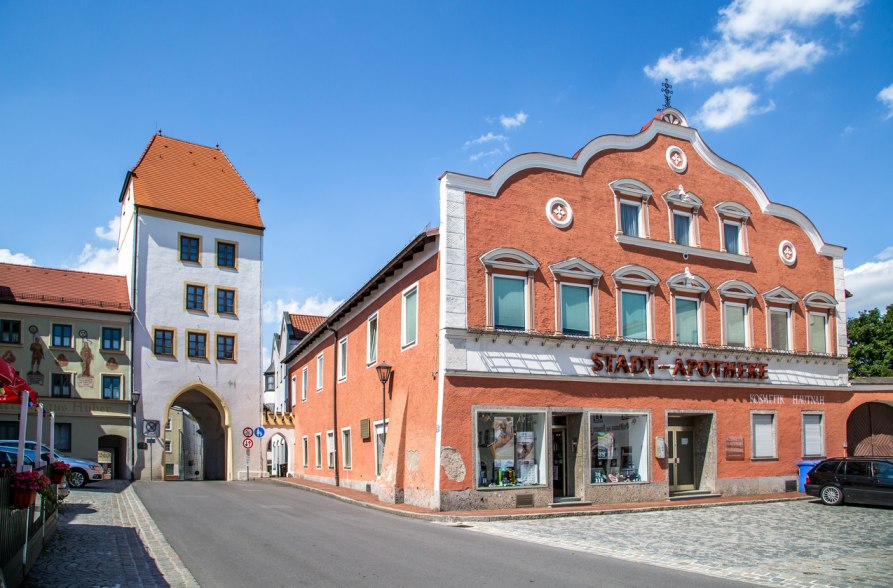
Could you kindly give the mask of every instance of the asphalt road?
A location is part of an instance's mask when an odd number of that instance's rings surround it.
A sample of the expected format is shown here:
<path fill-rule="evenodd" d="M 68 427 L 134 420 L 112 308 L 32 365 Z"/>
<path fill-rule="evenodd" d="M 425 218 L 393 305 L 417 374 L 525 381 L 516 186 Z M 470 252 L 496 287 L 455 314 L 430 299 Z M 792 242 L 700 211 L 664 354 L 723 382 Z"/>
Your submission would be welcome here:
<path fill-rule="evenodd" d="M 747 584 L 483 534 L 473 533 L 465 528 L 405 518 L 367 509 L 294 488 L 266 482 L 137 482 L 133 486 L 162 533 L 200 584 L 205 587 L 340 586 L 386 587 L 413 586 L 480 588 L 534 586 L 704 587 L 709 586 L 743 587 Z"/>

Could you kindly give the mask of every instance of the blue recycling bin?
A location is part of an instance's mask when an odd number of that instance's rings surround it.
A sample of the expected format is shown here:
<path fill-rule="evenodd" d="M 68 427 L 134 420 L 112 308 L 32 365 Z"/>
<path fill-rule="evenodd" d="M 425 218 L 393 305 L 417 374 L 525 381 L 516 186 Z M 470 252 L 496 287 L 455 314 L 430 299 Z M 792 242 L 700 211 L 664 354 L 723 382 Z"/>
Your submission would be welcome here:
<path fill-rule="evenodd" d="M 805 492 L 806 477 L 809 471 L 816 465 L 822 461 L 820 460 L 806 460 L 797 463 L 799 471 L 799 483 L 798 488 L 799 492 Z"/>

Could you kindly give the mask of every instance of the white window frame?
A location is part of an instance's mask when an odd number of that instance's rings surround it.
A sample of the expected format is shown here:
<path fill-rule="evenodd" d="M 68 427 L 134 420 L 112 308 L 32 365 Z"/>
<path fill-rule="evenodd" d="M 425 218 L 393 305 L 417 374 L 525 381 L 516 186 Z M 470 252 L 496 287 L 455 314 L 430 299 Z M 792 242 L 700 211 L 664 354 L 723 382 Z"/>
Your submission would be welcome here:
<path fill-rule="evenodd" d="M 696 227 L 694 214 L 690 211 L 671 209 L 671 219 L 670 236 L 671 242 L 690 247 L 695 247 L 697 242 L 695 235 L 695 227 Z M 679 217 L 687 218 L 689 223 L 689 243 L 678 243 L 675 239 L 675 224 L 677 215 Z"/>
<path fill-rule="evenodd" d="M 407 288 L 403 290 L 401 298 L 401 351 L 411 348 L 417 345 L 419 337 L 419 330 L 418 313 L 420 305 L 420 301 L 418 281 Z M 415 291 L 416 301 L 415 323 L 416 329 L 414 340 L 407 342 L 406 331 L 406 303 L 407 297 L 413 293 Z"/>
<path fill-rule="evenodd" d="M 172 453 L 172 440 L 168 439 L 164 439 L 164 445 L 165 453 Z"/>
<path fill-rule="evenodd" d="M 802 411 L 801 416 L 801 440 L 802 456 L 805 458 L 817 458 L 826 456 L 825 423 L 825 415 L 823 411 Z M 806 451 L 806 437 L 805 416 L 815 416 L 817 415 L 820 417 L 820 429 L 821 451 L 819 454 L 808 454 Z"/>
<path fill-rule="evenodd" d="M 749 310 L 750 304 L 746 302 L 738 302 L 726 300 L 721 300 L 721 314 L 720 318 L 721 322 L 722 342 L 723 346 L 732 346 L 728 342 L 725 309 L 726 306 L 740 307 L 744 309 L 745 342 L 742 348 L 749 348 L 752 346 L 751 341 L 751 332 L 749 314 Z M 737 348 L 738 346 L 733 346 Z"/>
<path fill-rule="evenodd" d="M 793 314 L 790 308 L 786 308 L 774 306 L 767 306 L 766 318 L 767 320 L 767 348 L 779 351 L 791 351 L 795 348 L 793 334 Z M 787 346 L 783 349 L 779 349 L 773 346 L 772 335 L 772 312 L 784 313 L 786 315 L 787 337 Z"/>
<path fill-rule="evenodd" d="M 335 469 L 335 464 L 337 452 L 336 444 L 335 431 L 333 430 L 326 430 L 326 461 L 327 469 Z"/>
<path fill-rule="evenodd" d="M 315 465 L 316 469 L 322 469 L 322 440 L 321 433 L 315 433 Z"/>
<path fill-rule="evenodd" d="M 307 392 L 309 381 L 309 367 L 305 366 L 302 370 L 302 389 L 301 398 L 302 402 L 307 402 Z"/>
<path fill-rule="evenodd" d="M 757 461 L 766 460 L 778 460 L 778 423 L 776 411 L 760 410 L 755 410 L 751 412 L 750 424 L 751 444 L 751 460 Z M 756 455 L 755 415 L 772 415 L 772 429 L 773 451 L 772 455 Z"/>
<path fill-rule="evenodd" d="M 592 337 L 594 332 L 594 324 L 595 318 L 593 308 L 593 288 L 591 284 L 583 284 L 565 281 L 560 281 L 558 285 L 557 330 L 560 333 L 564 334 L 563 317 L 563 288 L 567 286 L 587 289 L 588 293 L 589 331 L 587 335 L 579 335 L 573 334 L 570 336 L 581 336 Z"/>
<path fill-rule="evenodd" d="M 829 330 L 830 317 L 828 312 L 808 311 L 806 324 L 807 328 L 807 342 L 809 352 L 829 354 L 831 349 L 830 328 Z M 813 315 L 821 317 L 824 323 L 825 347 L 825 351 L 815 351 L 812 347 L 812 335 L 810 323 Z"/>
<path fill-rule="evenodd" d="M 317 355 L 316 360 L 316 391 L 319 392 L 323 389 L 324 377 L 324 355 L 322 352 Z"/>
<path fill-rule="evenodd" d="M 506 274 L 495 272 L 490 277 L 489 289 L 491 293 L 490 297 L 490 308 L 489 308 L 492 326 L 495 329 L 500 329 L 495 322 L 495 297 L 492 293 L 495 292 L 495 279 L 510 279 L 524 282 L 523 290 L 524 294 L 524 326 L 522 330 L 517 332 L 529 331 L 532 319 L 531 315 L 530 296 L 530 283 L 527 276 L 522 276 Z M 505 329 L 508 331 L 515 331 L 515 329 Z"/>
<path fill-rule="evenodd" d="M 346 470 L 352 469 L 352 432 L 351 427 L 345 427 L 341 429 L 341 443 L 342 449 L 341 453 L 342 457 L 342 468 Z"/>
<path fill-rule="evenodd" d="M 302 436 L 302 448 L 303 468 L 309 468 L 309 439 L 307 435 Z"/>
<path fill-rule="evenodd" d="M 366 362 L 367 368 L 372 366 L 377 362 L 378 352 L 378 343 L 380 339 L 380 325 L 378 312 L 375 312 L 367 318 L 366 324 L 367 326 L 367 349 Z M 376 326 L 374 346 L 374 354 L 373 349 L 372 331 L 371 326 L 374 321 Z"/>
<path fill-rule="evenodd" d="M 173 418 L 169 417 L 166 422 L 165 427 L 165 431 L 172 431 L 172 419 Z"/>
<path fill-rule="evenodd" d="M 671 325 L 672 329 L 671 333 L 672 339 L 674 343 L 679 343 L 677 339 L 677 310 L 676 301 L 680 299 L 692 301 L 696 302 L 697 306 L 696 316 L 697 328 L 697 342 L 693 344 L 701 345 L 704 344 L 703 313 L 703 305 L 700 297 L 692 296 L 687 296 L 676 294 L 672 294 L 673 305 L 671 318 L 672 322 Z M 689 345 L 692 343 L 684 343 Z"/>
<path fill-rule="evenodd" d="M 618 210 L 619 234 L 628 237 L 632 237 L 645 238 L 644 223 L 643 202 L 640 200 L 635 200 L 624 198 L 618 198 L 617 209 Z M 633 235 L 628 235 L 623 232 L 622 219 L 622 208 L 624 205 L 634 207 L 637 209 L 637 234 Z"/>
<path fill-rule="evenodd" d="M 347 363 L 348 341 L 348 337 L 346 336 L 339 340 L 338 345 L 338 359 L 337 363 L 338 367 L 338 381 L 341 382 L 347 379 Z"/>
<path fill-rule="evenodd" d="M 642 290 L 627 288 L 619 288 L 617 302 L 617 329 L 618 337 L 628 340 L 635 341 L 647 341 L 653 339 L 652 314 L 652 308 L 653 296 L 650 290 Z M 622 306 L 623 294 L 625 292 L 642 295 L 646 296 L 646 339 L 625 338 L 623 326 L 623 310 Z"/>
<path fill-rule="evenodd" d="M 744 222 L 740 220 L 734 220 L 722 219 L 722 226 L 721 236 L 722 242 L 722 252 L 731 253 L 728 249 L 725 236 L 725 226 L 728 225 L 734 226 L 738 228 L 738 251 L 737 255 L 747 255 L 744 245 Z"/>
<path fill-rule="evenodd" d="M 385 419 L 385 421 L 378 420 L 373 422 L 373 427 L 372 427 L 374 443 L 373 444 L 374 458 L 375 472 L 376 478 L 380 478 L 383 467 L 383 449 L 381 453 L 382 460 L 379 462 L 379 440 L 378 431 L 380 427 L 386 436 L 389 429 L 389 419 Z"/>
<path fill-rule="evenodd" d="M 297 376 L 292 374 L 291 383 L 291 394 L 286 398 L 290 401 L 285 403 L 286 409 L 290 410 L 294 404 L 294 399 L 297 398 Z M 283 397 L 283 401 L 287 400 Z"/>

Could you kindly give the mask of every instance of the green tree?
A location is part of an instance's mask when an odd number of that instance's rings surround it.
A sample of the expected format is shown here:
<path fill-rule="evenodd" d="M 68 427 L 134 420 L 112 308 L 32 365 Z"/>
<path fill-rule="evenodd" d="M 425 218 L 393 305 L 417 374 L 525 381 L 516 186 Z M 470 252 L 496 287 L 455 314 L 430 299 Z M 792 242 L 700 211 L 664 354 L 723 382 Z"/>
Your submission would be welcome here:
<path fill-rule="evenodd" d="M 851 377 L 893 377 L 893 304 L 886 307 L 886 312 L 882 315 L 879 309 L 874 309 L 860 312 L 858 317 L 850 319 L 847 324 L 849 355 L 849 370 Z"/>

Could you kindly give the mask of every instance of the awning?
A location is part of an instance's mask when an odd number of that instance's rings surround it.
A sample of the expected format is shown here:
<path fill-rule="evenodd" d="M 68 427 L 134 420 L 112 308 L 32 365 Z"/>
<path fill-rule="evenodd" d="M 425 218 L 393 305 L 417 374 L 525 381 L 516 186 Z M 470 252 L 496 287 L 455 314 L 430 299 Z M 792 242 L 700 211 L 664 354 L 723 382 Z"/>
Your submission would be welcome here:
<path fill-rule="evenodd" d="M 34 405 L 38 404 L 38 395 L 17 372 L 14 367 L 0 357 L 0 403 L 8 403 L 17 404 L 21 402 L 21 394 L 26 393 L 29 395 L 29 404 Z"/>

